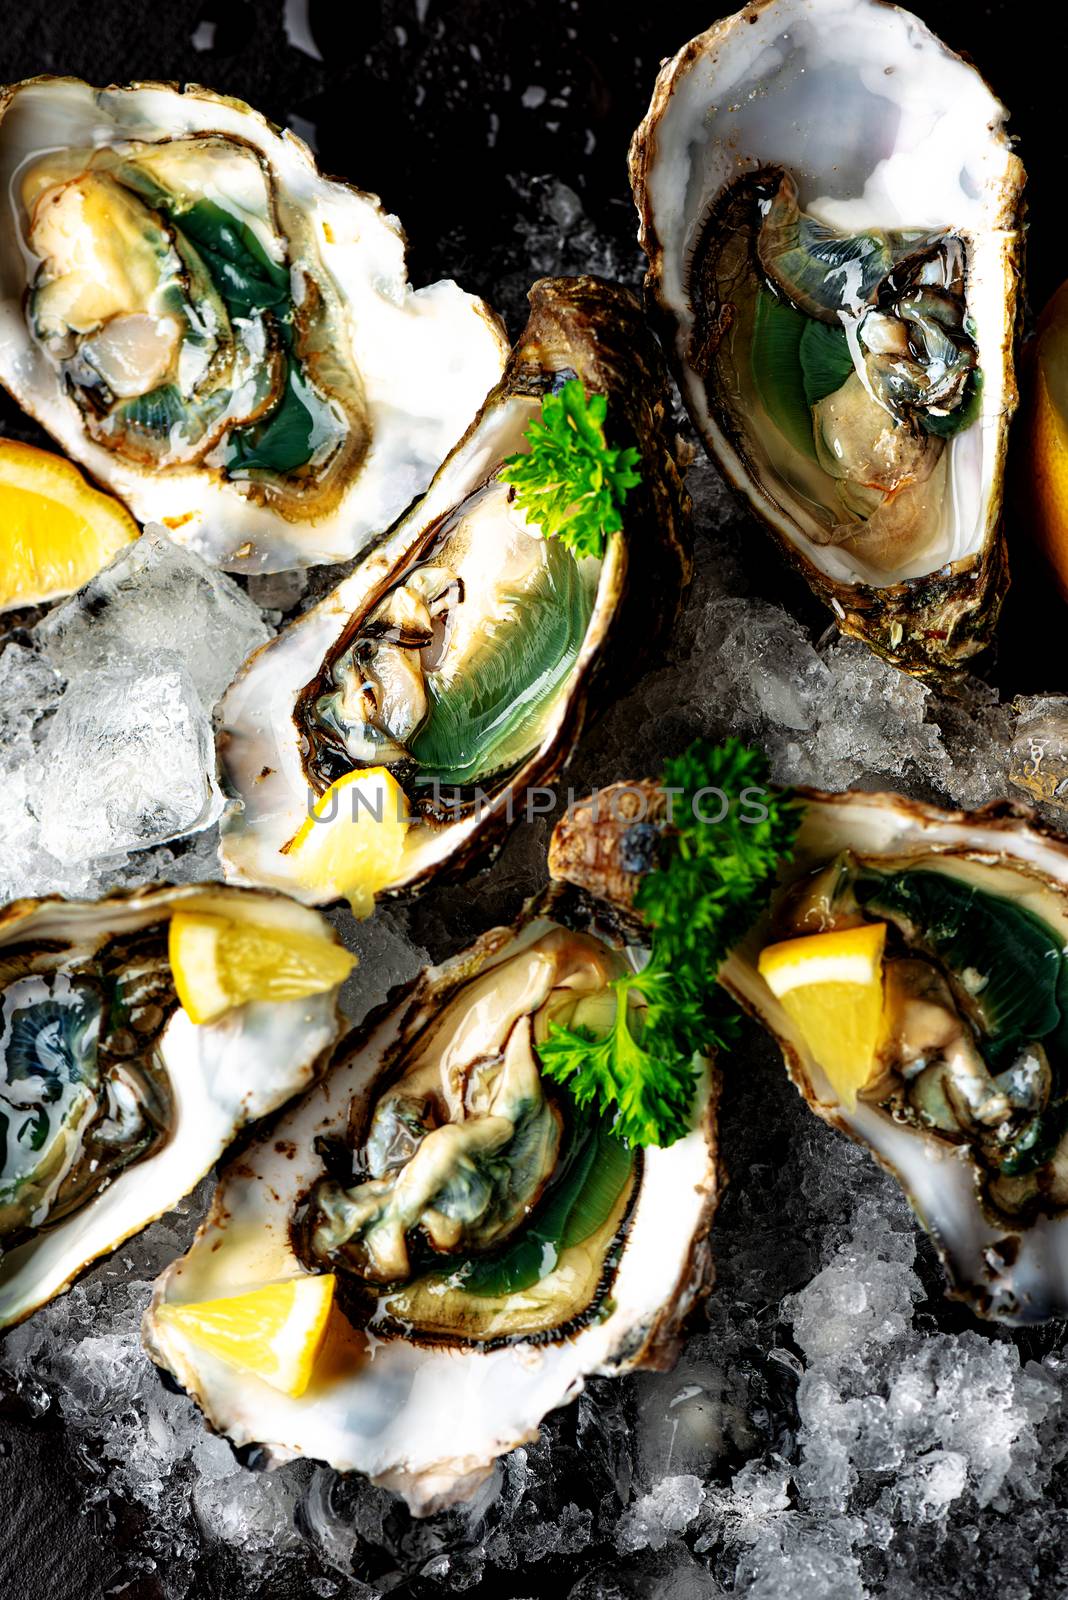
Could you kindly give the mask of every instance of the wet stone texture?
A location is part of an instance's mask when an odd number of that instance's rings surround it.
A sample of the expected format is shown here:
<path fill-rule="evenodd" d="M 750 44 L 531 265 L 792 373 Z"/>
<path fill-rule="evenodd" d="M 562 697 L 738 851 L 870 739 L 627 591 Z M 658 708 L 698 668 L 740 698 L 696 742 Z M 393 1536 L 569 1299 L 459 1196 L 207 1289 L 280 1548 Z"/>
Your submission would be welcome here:
<path fill-rule="evenodd" d="M 983 1326 L 943 1297 L 940 1270 L 894 1182 L 802 1107 L 770 1045 L 749 1025 L 726 1066 L 721 1132 L 732 1179 L 714 1232 L 718 1285 L 675 1373 L 593 1382 L 574 1407 L 547 1420 L 541 1440 L 504 1461 L 468 1508 L 415 1523 L 390 1495 L 311 1463 L 257 1473 L 204 1431 L 192 1403 L 165 1385 L 140 1351 L 137 1328 L 153 1276 L 187 1244 L 208 1200 L 208 1184 L 0 1345 L 0 1592 L 35 1600 L 373 1599 L 384 1594 L 687 1600 L 924 1600 L 932 1594 L 1064 1600 L 1068 1491 L 1068 1372 L 1063 1325 L 1019 1333 Z M 595 271 L 638 285 L 641 271 L 624 171 L 625 142 L 644 108 L 658 61 L 713 18 L 692 2 L 628 16 L 617 6 L 561 0 L 374 0 L 355 8 L 302 0 L 170 0 L 168 6 L 53 0 L 5 16 L 3 77 L 74 71 L 98 82 L 188 78 L 245 98 L 316 145 L 325 167 L 380 193 L 409 229 L 416 282 L 451 273 L 495 303 L 517 332 L 530 279 L 544 273 Z M 1065 702 L 1034 699 L 1066 688 L 1055 646 L 1064 628 L 1009 519 L 1018 572 L 996 661 L 948 704 L 827 630 L 827 617 L 773 561 L 763 537 L 700 455 L 688 475 L 697 517 L 697 577 L 667 659 L 592 729 L 566 779 L 578 790 L 647 771 L 698 733 L 738 732 L 764 743 L 781 780 L 880 787 L 973 805 L 1006 793 L 1031 794 L 1057 815 L 1068 765 Z M 86 630 L 78 613 L 16 616 L 0 655 L 0 877 L 5 895 L 209 874 L 219 797 L 203 744 L 221 660 L 241 655 L 337 580 L 337 572 L 263 579 L 241 591 L 155 549 L 150 582 L 111 585 L 104 626 Z M 419 968 L 515 911 L 543 878 L 548 821 L 519 826 L 495 864 L 470 882 L 338 927 L 362 959 L 342 998 L 353 1021 Z M 1052 242 L 1068 162 L 1063 139 L 1040 139 L 1040 108 L 1058 93 L 1056 52 L 1033 52 L 1007 4 L 919 3 L 924 18 L 993 73 L 1031 166 L 1032 296 L 1040 304 L 1061 274 Z M 166 748 L 185 752 L 179 778 L 145 762 L 137 794 L 123 780 L 121 749 L 167 706 Z M 95 832 L 72 839 L 65 786 L 93 811 Z M 39 438 L 5 402 L 3 431 Z M 211 615 L 211 653 L 192 618 Z"/>

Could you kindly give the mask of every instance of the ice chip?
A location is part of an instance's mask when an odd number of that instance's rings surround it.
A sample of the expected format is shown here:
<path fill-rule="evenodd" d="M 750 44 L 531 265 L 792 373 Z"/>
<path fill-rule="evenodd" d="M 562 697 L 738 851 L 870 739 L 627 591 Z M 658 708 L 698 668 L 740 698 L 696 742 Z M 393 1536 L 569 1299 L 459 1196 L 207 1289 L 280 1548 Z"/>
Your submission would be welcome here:
<path fill-rule="evenodd" d="M 895 1497 L 899 1515 L 912 1522 L 944 1518 L 948 1507 L 965 1493 L 968 1485 L 968 1458 L 962 1452 L 934 1449 L 914 1462 L 908 1472 L 902 1474 L 895 1486 Z"/>
<path fill-rule="evenodd" d="M 247 1561 L 251 1556 L 262 1562 L 269 1557 L 298 1546 L 303 1542 L 293 1522 L 298 1496 L 295 1483 L 283 1475 L 262 1475 L 238 1469 L 226 1476 L 201 1479 L 194 1489 L 194 1506 L 199 1524 L 208 1538 L 232 1545 L 241 1550 Z"/>
<path fill-rule="evenodd" d="M 681 1474 L 663 1477 L 650 1492 L 642 1496 L 627 1509 L 617 1528 L 616 1543 L 621 1552 L 626 1553 L 648 1548 L 660 1549 L 667 1543 L 670 1536 L 686 1529 L 696 1518 L 701 1508 L 704 1496 L 702 1480 L 694 1474 Z"/>
<path fill-rule="evenodd" d="M 31 736 L 35 725 L 57 706 L 63 687 L 63 682 L 53 667 L 34 650 L 17 642 L 9 642 L 0 653 L 0 762 L 4 768 L 11 766 L 17 757 L 26 754 L 31 747 Z"/>
<path fill-rule="evenodd" d="M 178 664 L 148 675 L 119 666 L 83 672 L 67 690 L 41 742 L 36 804 L 42 846 L 61 861 L 113 856 L 161 844 L 210 825 L 221 813 L 224 802 L 213 777 L 214 753 L 210 727 L 192 679 Z"/>

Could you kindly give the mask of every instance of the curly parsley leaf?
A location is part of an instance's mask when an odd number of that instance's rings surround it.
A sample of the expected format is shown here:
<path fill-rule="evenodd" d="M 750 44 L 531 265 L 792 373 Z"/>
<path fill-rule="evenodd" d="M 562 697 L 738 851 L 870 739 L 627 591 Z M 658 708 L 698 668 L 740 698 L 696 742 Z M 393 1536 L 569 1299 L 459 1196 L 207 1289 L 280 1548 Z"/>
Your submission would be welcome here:
<path fill-rule="evenodd" d="M 538 1051 L 547 1077 L 567 1086 L 580 1107 L 591 1104 L 614 1118 L 613 1131 L 631 1145 L 669 1145 L 686 1133 L 697 1074 L 694 1056 L 730 1042 L 736 1019 L 731 1004 L 714 981 L 723 959 L 766 904 L 779 864 L 789 858 L 801 815 L 799 803 L 790 793 L 769 788 L 766 758 L 732 738 L 717 746 L 699 740 L 665 768 L 663 787 L 669 797 L 672 826 L 660 866 L 642 881 L 635 902 L 652 934 L 647 967 L 614 981 L 618 1004 L 612 1028 L 600 1038 L 585 1029 L 553 1027 Z"/>
<path fill-rule="evenodd" d="M 629 491 L 640 482 L 638 449 L 608 447 L 604 427 L 608 403 L 603 395 L 586 396 L 581 380 L 569 379 L 557 393 L 543 397 L 541 419 L 531 422 L 525 434 L 531 450 L 508 457 L 500 479 L 515 486 L 517 503 L 540 527 L 544 536 L 559 538 L 577 559 L 586 556 L 603 557 L 607 536 L 622 529 L 622 509 Z"/>
<path fill-rule="evenodd" d="M 642 973 L 615 980 L 616 1012 L 613 1027 L 601 1038 L 586 1026 L 572 1029 L 553 1024 L 548 1038 L 538 1048 L 545 1075 L 568 1088 L 579 1107 L 591 1107 L 613 1119 L 612 1131 L 630 1145 L 669 1144 L 686 1134 L 696 1075 L 692 1062 L 692 1047 L 683 1055 L 672 1055 L 672 1042 L 666 1035 L 657 1040 L 655 1058 L 649 1049 L 653 1042 L 641 1008 L 631 1004 L 631 996 L 643 993 Z"/>

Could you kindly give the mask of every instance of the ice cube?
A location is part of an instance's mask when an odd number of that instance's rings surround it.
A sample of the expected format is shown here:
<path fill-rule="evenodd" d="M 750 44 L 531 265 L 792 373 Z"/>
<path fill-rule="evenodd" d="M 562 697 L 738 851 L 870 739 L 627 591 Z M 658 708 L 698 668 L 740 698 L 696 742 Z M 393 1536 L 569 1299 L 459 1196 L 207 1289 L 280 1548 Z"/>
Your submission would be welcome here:
<path fill-rule="evenodd" d="M 93 896 L 112 888 L 168 878 L 192 882 L 218 875 L 215 838 L 189 849 L 179 842 L 211 827 L 224 808 L 216 780 L 211 708 L 249 652 L 271 636 L 259 610 L 237 584 L 167 538 L 162 529 L 151 528 L 79 592 L 49 613 L 23 642 L 11 642 L 0 655 L 0 797 L 5 823 L 0 850 L 0 894 L 3 898 L 46 893 Z"/>
<path fill-rule="evenodd" d="M 175 545 L 160 526 L 149 525 L 139 540 L 128 546 L 81 590 L 48 614 L 33 632 L 47 658 L 66 677 L 73 680 L 86 671 L 133 662 L 143 671 L 147 662 L 184 667 L 209 713 L 246 657 L 272 635 L 258 607 L 232 578 L 210 567 L 190 549 Z"/>
<path fill-rule="evenodd" d="M 125 666 L 83 671 L 68 688 L 43 737 L 35 803 L 43 848 L 61 861 L 83 861 L 145 849 L 207 826 L 221 814 L 224 802 L 214 779 L 214 750 L 210 727 L 191 676 L 175 663 L 163 671 L 148 672 Z"/>

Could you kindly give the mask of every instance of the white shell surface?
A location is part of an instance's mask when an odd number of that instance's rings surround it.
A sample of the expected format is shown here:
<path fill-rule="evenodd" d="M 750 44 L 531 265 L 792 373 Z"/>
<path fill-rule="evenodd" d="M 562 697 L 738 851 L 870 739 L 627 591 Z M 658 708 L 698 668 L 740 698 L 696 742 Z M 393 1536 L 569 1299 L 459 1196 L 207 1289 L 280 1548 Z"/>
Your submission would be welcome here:
<path fill-rule="evenodd" d="M 912 14 L 877 0 L 758 0 L 691 41 L 661 72 L 648 115 L 635 135 L 631 161 L 653 291 L 672 320 L 675 354 L 688 406 L 715 457 L 757 510 L 827 577 L 841 583 L 885 586 L 935 571 L 983 549 L 998 515 L 1005 429 L 1016 399 L 1011 355 L 1022 170 L 1004 131 L 1006 113 L 974 68 L 953 53 Z M 897 573 L 874 572 L 846 550 L 808 540 L 787 508 L 751 476 L 741 455 L 710 411 L 703 381 L 686 363 L 694 316 L 687 288 L 688 264 L 709 206 L 731 180 L 764 164 L 782 165 L 798 180 L 802 207 L 835 230 L 951 228 L 967 249 L 967 306 L 975 324 L 984 382 L 980 418 L 952 441 L 950 502 L 937 542 Z"/>
<path fill-rule="evenodd" d="M 423 489 L 500 375 L 508 351 L 502 328 L 486 304 L 447 279 L 414 291 L 407 281 L 404 238 L 399 222 L 373 197 L 321 176 L 306 145 L 240 102 L 192 86 L 184 92 L 160 84 L 96 90 L 74 79 L 37 79 L 13 88 L 0 111 L 0 380 L 71 456 L 122 498 L 142 522 L 159 521 L 211 563 L 232 571 L 263 572 L 347 559 L 394 520 Z M 335 511 L 312 523 L 289 522 L 207 467 L 146 471 L 90 439 L 59 375 L 29 331 L 22 301 L 37 260 L 27 252 L 15 186 L 20 168 L 46 150 L 165 139 L 209 131 L 251 143 L 292 201 L 309 217 L 322 265 L 331 274 L 347 307 L 348 356 L 362 380 L 372 435 L 369 451 Z"/>
<path fill-rule="evenodd" d="M 793 1023 L 755 968 L 762 934 L 759 928 L 729 958 L 719 973 L 722 982 L 759 1018 L 780 1043 L 790 1075 L 817 1114 L 868 1146 L 877 1159 L 897 1176 L 944 1261 L 956 1294 L 973 1302 L 980 1313 L 1011 1322 L 1030 1322 L 1068 1313 L 1068 1215 L 1042 1215 L 1019 1233 L 991 1222 L 981 1209 L 970 1151 L 898 1123 L 876 1106 L 859 1101 L 852 1112 L 843 1106 Z M 862 859 L 900 859 L 963 877 L 987 890 L 1022 903 L 1068 939 L 1068 842 L 1046 835 L 1012 815 L 944 812 L 888 794 L 848 793 L 809 801 L 789 879 L 849 848 Z"/>
<path fill-rule="evenodd" d="M 171 1134 L 159 1148 L 124 1169 L 87 1204 L 0 1257 L 0 1328 L 18 1321 L 67 1287 L 81 1270 L 171 1208 L 205 1176 L 243 1126 L 277 1108 L 309 1085 L 340 1032 L 336 989 L 302 999 L 240 1006 L 210 1024 L 194 1025 L 179 1005 L 158 1038 L 157 1057 L 169 1081 L 175 1112 Z M 331 931 L 320 915 L 280 896 L 213 886 L 196 886 L 151 889 L 132 896 L 97 902 L 19 901 L 0 914 L 0 955 L 6 945 L 58 940 L 90 952 L 112 935 L 128 933 L 164 919 L 180 906 L 321 936 Z"/>
<path fill-rule="evenodd" d="M 290 1240 L 289 1225 L 296 1201 L 324 1171 L 315 1138 L 344 1129 L 352 1097 L 366 1093 L 405 1020 L 405 1002 L 389 1013 L 352 1058 L 341 1058 L 326 1078 L 222 1175 L 213 1210 L 188 1253 L 160 1276 L 143 1331 L 148 1351 L 196 1398 L 212 1425 L 237 1444 L 263 1444 L 275 1463 L 302 1455 L 361 1472 L 403 1494 L 416 1513 L 424 1514 L 469 1495 L 499 1455 L 536 1436 L 546 1412 L 577 1397 L 590 1374 L 615 1374 L 643 1363 L 662 1317 L 684 1314 L 704 1275 L 700 1259 L 716 1189 L 712 1073 L 706 1068 L 695 1096 L 692 1132 L 667 1149 L 649 1149 L 620 1264 L 612 1284 L 609 1315 L 556 1342 L 523 1341 L 493 1350 L 425 1345 L 356 1333 L 334 1350 L 329 1342 L 308 1390 L 298 1399 L 289 1398 L 251 1374 L 235 1372 L 153 1313 L 160 1304 L 182 1304 L 303 1274 Z M 486 971 L 544 933 L 551 924 L 539 919 L 513 938 L 498 929 L 495 952 L 478 967 Z"/>
<path fill-rule="evenodd" d="M 403 565 L 426 529 L 457 506 L 512 452 L 520 448 L 525 427 L 538 408 L 534 402 L 515 396 L 488 410 L 441 469 L 424 498 L 334 591 L 249 658 L 220 704 L 218 747 L 223 780 L 243 803 L 224 823 L 219 858 L 228 881 L 279 888 L 309 903 L 324 903 L 331 895 L 301 885 L 291 856 L 282 853 L 307 817 L 317 797 L 304 774 L 300 733 L 292 715 L 300 692 L 314 678 L 354 612 L 363 610 Z M 401 876 L 391 889 L 408 886 L 464 848 L 478 829 L 491 824 L 511 802 L 506 789 L 464 818 L 437 828 L 417 820 L 408 831 Z M 587 674 L 603 644 L 626 568 L 626 547 L 617 534 L 609 539 L 588 630 L 571 675 L 573 687 Z M 556 742 L 568 709 L 569 693 L 550 717 L 533 762 Z M 514 780 L 513 791 L 522 794 L 522 771 Z"/>

